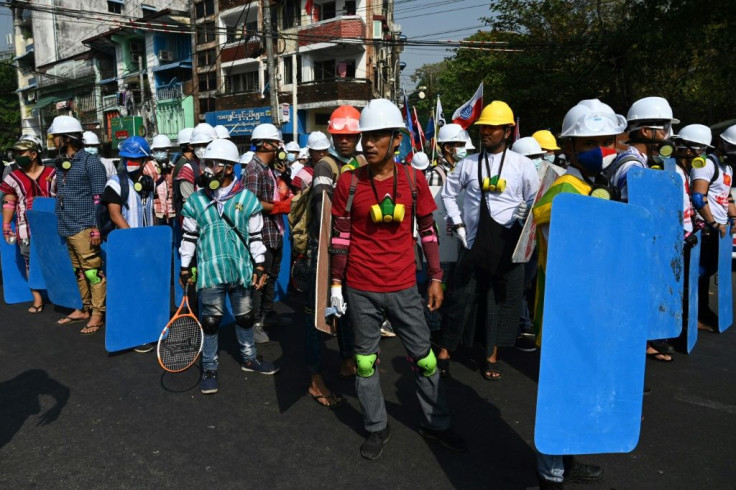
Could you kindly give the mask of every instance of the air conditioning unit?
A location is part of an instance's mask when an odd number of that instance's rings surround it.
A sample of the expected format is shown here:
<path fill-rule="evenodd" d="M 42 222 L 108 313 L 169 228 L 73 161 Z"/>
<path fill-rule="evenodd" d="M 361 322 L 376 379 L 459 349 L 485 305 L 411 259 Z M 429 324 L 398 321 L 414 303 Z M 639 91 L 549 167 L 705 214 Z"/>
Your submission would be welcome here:
<path fill-rule="evenodd" d="M 174 57 L 174 55 L 172 51 L 164 50 L 160 50 L 158 53 L 158 59 L 161 61 L 169 62 L 173 61 Z"/>
<path fill-rule="evenodd" d="M 133 64 L 137 65 L 143 61 L 143 55 L 135 53 L 131 54 L 131 60 Z"/>

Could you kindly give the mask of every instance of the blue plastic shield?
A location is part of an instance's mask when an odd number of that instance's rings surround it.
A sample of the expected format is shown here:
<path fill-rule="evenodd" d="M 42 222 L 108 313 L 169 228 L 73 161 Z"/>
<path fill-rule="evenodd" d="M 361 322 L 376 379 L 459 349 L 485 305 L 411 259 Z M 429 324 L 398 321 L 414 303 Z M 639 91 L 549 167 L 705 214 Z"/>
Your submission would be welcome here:
<path fill-rule="evenodd" d="M 651 303 L 648 297 L 654 224 L 651 214 L 642 207 L 571 194 L 560 194 L 553 202 L 546 274 L 541 357 L 536 415 L 535 444 L 540 453 L 557 455 L 628 452 L 636 447 L 640 430 L 647 332 L 641 323 Z"/>
<path fill-rule="evenodd" d="M 38 202 L 34 202 L 34 208 L 27 213 L 30 226 L 33 231 L 33 237 L 39 261 L 40 268 L 44 279 L 49 300 L 56 305 L 65 307 L 78 309 L 82 307 L 82 302 L 77 283 L 68 253 L 66 240 L 57 233 L 57 216 L 52 212 L 39 211 Z"/>
<path fill-rule="evenodd" d="M 728 231 L 724 237 L 720 238 L 719 242 L 718 259 L 718 330 L 721 333 L 730 328 L 733 322 L 732 272 L 732 247 L 733 239 L 730 226 Z"/>
<path fill-rule="evenodd" d="M 683 221 L 683 179 L 675 172 L 645 169 L 634 167 L 627 174 L 629 194 L 629 204 L 638 205 L 650 211 L 656 224 L 652 231 L 655 236 L 655 250 L 651 256 L 653 281 L 647 296 L 653 307 L 647 317 L 648 339 L 660 339 L 678 337 L 682 330 L 682 304 L 684 292 Z M 619 255 L 618 263 L 630 259 L 627 255 Z"/>
<path fill-rule="evenodd" d="M 40 290 L 46 290 L 46 285 L 40 265 L 40 259 L 38 253 L 36 241 L 31 239 L 30 246 L 29 274 L 28 285 L 31 289 Z"/>
<path fill-rule="evenodd" d="M 698 301 L 698 292 L 699 266 L 701 247 L 701 234 L 699 230 L 696 234 L 699 242 L 689 250 L 690 260 L 688 270 L 688 289 L 687 293 L 688 297 L 688 310 L 686 348 L 688 355 L 692 351 L 697 341 L 698 333 L 698 312 L 699 308 Z"/>
<path fill-rule="evenodd" d="M 33 201 L 33 210 L 41 212 L 46 212 L 55 213 L 55 208 L 56 198 L 35 198 Z"/>
<path fill-rule="evenodd" d="M 2 269 L 3 293 L 5 304 L 14 304 L 33 301 L 33 298 L 25 274 L 25 262 L 20 253 L 19 245 L 15 244 L 7 244 L 5 240 L 1 238 L 0 243 L 0 262 Z M 15 230 L 15 223 L 11 225 Z"/>
<path fill-rule="evenodd" d="M 170 318 L 171 250 L 172 231 L 170 227 L 163 226 L 111 231 L 108 239 L 107 268 L 106 332 L 105 345 L 108 352 L 123 350 L 156 341 Z"/>
<path fill-rule="evenodd" d="M 676 172 L 676 168 L 677 164 L 675 158 L 669 157 L 671 158 L 666 158 L 664 162 L 664 170 L 667 171 L 672 172 Z"/>
<path fill-rule="evenodd" d="M 280 266 L 279 276 L 275 285 L 275 289 L 274 302 L 285 300 L 287 296 L 291 270 L 291 238 L 287 215 L 282 215 L 284 227 L 283 242 L 283 251 Z"/>

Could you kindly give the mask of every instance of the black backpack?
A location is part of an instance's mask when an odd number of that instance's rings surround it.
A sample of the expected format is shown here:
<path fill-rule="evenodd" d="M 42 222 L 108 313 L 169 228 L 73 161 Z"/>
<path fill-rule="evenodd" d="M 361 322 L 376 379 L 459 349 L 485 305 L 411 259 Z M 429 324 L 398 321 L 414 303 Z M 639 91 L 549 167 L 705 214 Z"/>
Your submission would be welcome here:
<path fill-rule="evenodd" d="M 111 232 L 117 228 L 113 221 L 111 220 L 108 208 L 106 202 L 101 202 L 97 205 L 96 212 L 96 223 L 102 240 L 106 241 L 109 234 Z M 128 210 L 129 184 L 127 171 L 118 171 L 117 175 L 120 183 L 121 197 L 124 206 Z"/>

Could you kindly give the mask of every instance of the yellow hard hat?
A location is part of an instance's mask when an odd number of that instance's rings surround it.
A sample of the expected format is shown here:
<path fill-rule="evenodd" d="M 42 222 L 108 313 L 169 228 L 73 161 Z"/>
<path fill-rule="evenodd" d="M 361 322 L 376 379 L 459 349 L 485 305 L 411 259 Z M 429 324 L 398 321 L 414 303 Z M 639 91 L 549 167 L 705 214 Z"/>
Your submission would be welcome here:
<path fill-rule="evenodd" d="M 513 113 L 510 107 L 504 101 L 493 101 L 483 109 L 479 119 L 473 124 L 478 125 L 492 125 L 496 126 L 501 125 L 515 126 L 515 121 Z"/>
<path fill-rule="evenodd" d="M 552 133 L 548 130 L 540 130 L 536 132 L 531 136 L 540 144 L 543 150 L 550 151 L 559 150 L 561 149 L 557 144 L 556 140 Z"/>

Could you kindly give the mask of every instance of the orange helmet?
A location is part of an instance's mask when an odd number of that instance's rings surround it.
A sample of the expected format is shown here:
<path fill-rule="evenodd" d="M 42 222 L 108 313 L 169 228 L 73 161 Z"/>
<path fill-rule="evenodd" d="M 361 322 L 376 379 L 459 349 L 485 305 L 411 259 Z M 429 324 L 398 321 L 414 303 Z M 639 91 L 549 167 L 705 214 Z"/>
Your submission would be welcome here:
<path fill-rule="evenodd" d="M 338 106 L 332 114 L 329 121 L 328 130 L 329 134 L 360 134 L 359 122 L 360 116 L 360 112 L 355 108 L 349 105 Z"/>

